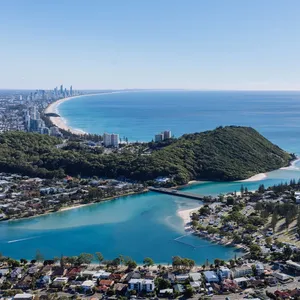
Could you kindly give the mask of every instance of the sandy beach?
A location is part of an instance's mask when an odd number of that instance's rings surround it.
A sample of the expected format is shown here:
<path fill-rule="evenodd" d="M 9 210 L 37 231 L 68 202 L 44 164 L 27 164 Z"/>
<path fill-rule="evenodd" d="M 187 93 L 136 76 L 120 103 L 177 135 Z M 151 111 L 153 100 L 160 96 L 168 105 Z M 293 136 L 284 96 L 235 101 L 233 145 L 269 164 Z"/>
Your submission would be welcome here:
<path fill-rule="evenodd" d="M 47 113 L 54 113 L 59 115 L 59 113 L 58 109 L 59 105 L 67 101 L 69 101 L 76 98 L 89 96 L 102 95 L 114 93 L 121 93 L 118 91 L 114 92 L 107 92 L 103 93 L 89 94 L 76 96 L 64 98 L 56 101 L 52 103 L 46 108 L 44 112 Z M 83 135 L 87 133 L 79 129 L 75 129 L 67 125 L 65 120 L 62 117 L 58 116 L 60 117 L 50 117 L 50 120 L 54 126 L 56 126 L 61 129 L 67 131 L 69 131 L 74 134 L 79 135 Z"/>
<path fill-rule="evenodd" d="M 202 205 L 200 206 L 195 208 L 183 210 L 177 210 L 177 214 L 183 221 L 185 226 L 191 221 L 190 216 L 193 212 L 197 212 L 202 206 Z"/>
<path fill-rule="evenodd" d="M 296 165 L 300 160 L 300 158 L 296 158 L 298 159 L 293 160 L 288 167 L 283 167 L 279 169 L 283 170 L 299 170 L 299 166 L 298 168 Z"/>
<path fill-rule="evenodd" d="M 65 207 L 60 209 L 59 211 L 66 211 L 79 208 L 82 207 L 93 204 L 96 204 L 94 203 L 90 203 L 86 204 L 82 204 L 71 206 Z"/>
<path fill-rule="evenodd" d="M 267 176 L 267 174 L 265 173 L 261 173 L 257 174 L 247 179 L 243 180 L 240 181 L 242 182 L 253 182 L 262 180 L 266 178 Z"/>

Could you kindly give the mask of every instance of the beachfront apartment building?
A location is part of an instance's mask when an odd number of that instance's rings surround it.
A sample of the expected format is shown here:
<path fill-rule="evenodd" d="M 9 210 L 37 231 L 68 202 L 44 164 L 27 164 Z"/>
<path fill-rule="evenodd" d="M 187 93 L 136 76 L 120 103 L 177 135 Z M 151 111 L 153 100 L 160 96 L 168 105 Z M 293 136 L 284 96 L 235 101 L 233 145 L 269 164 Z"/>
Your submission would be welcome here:
<path fill-rule="evenodd" d="M 156 134 L 155 137 L 155 142 L 159 142 L 163 141 L 164 137 L 164 136 L 161 132 L 160 134 Z"/>
<path fill-rule="evenodd" d="M 171 131 L 165 131 L 163 132 L 164 138 L 164 140 L 172 138 L 171 137 Z"/>
<path fill-rule="evenodd" d="M 138 292 L 144 291 L 148 292 L 152 292 L 156 289 L 155 288 L 154 280 L 150 279 L 131 279 L 128 283 L 128 289 L 129 291 L 134 290 Z"/>
<path fill-rule="evenodd" d="M 155 142 L 160 142 L 164 140 L 170 139 L 172 137 L 171 135 L 171 131 L 165 131 L 163 132 L 162 132 L 158 134 L 155 135 Z"/>
<path fill-rule="evenodd" d="M 119 134 L 114 134 L 104 133 L 103 136 L 103 143 L 105 147 L 110 147 L 110 146 L 114 147 L 118 147 L 119 145 Z"/>

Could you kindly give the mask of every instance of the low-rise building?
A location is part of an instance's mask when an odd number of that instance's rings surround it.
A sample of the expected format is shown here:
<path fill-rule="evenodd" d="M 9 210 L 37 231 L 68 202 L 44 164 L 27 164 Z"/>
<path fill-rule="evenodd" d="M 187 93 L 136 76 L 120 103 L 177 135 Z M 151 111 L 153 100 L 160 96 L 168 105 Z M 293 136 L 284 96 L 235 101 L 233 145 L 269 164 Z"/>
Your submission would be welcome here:
<path fill-rule="evenodd" d="M 211 271 L 206 271 L 205 270 L 204 275 L 206 282 L 210 283 L 213 282 L 219 282 L 219 278 L 217 274 L 215 273 L 217 272 Z"/>
<path fill-rule="evenodd" d="M 144 291 L 148 292 L 152 292 L 156 289 L 155 288 L 154 280 L 148 279 L 131 279 L 128 283 L 128 290 L 135 290 L 138 292 Z"/>
<path fill-rule="evenodd" d="M 24 300 L 31 300 L 33 299 L 33 295 L 28 293 L 23 293 L 21 294 L 16 294 L 13 298 L 13 299 Z"/>
<path fill-rule="evenodd" d="M 222 280 L 225 279 L 229 279 L 231 276 L 231 270 L 226 267 L 222 266 L 221 266 L 218 271 L 218 274 Z"/>
<path fill-rule="evenodd" d="M 253 273 L 252 267 L 249 265 L 242 265 L 244 266 L 233 268 L 232 270 L 232 274 L 233 278 L 243 277 L 248 275 L 252 275 Z"/>

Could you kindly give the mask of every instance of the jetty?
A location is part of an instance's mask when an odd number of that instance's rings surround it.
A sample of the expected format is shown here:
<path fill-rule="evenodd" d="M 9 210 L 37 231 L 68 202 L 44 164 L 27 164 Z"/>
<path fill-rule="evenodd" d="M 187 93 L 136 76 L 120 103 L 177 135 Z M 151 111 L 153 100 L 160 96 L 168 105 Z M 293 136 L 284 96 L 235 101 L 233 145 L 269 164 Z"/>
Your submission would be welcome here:
<path fill-rule="evenodd" d="M 203 201 L 206 198 L 204 197 L 206 196 L 197 194 L 181 191 L 176 189 L 166 188 L 161 188 L 149 187 L 149 190 L 152 191 L 156 192 L 161 193 L 172 195 L 179 197 L 182 197 L 197 200 Z"/>

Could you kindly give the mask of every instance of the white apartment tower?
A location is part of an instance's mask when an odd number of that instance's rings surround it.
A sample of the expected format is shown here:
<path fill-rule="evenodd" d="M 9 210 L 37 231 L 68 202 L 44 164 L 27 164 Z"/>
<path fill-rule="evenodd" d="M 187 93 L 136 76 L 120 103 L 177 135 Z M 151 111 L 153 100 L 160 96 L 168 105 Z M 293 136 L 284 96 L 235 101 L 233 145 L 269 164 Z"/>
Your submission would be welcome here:
<path fill-rule="evenodd" d="M 117 147 L 119 146 L 119 134 L 114 134 L 104 133 L 103 138 L 103 143 L 105 147 L 110 147 L 108 146 Z"/>

